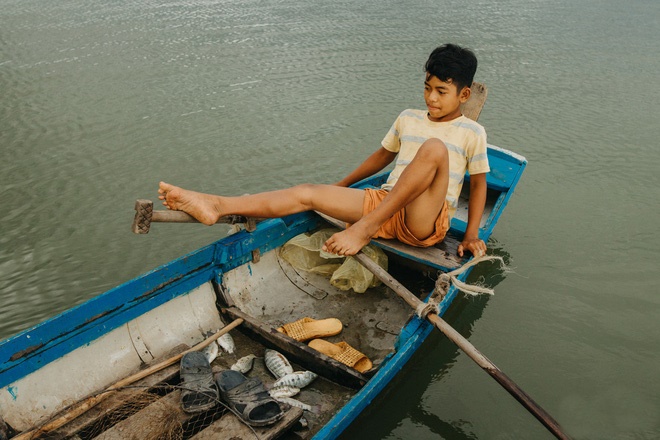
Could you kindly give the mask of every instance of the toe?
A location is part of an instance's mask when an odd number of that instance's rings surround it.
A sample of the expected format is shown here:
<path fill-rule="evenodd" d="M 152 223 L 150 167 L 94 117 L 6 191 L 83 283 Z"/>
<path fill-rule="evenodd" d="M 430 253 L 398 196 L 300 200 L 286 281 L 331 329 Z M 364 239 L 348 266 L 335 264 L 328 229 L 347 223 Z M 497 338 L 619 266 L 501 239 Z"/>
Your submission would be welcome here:
<path fill-rule="evenodd" d="M 159 188 L 158 192 L 162 194 L 165 194 L 175 188 L 175 186 L 162 181 L 159 184 Z"/>

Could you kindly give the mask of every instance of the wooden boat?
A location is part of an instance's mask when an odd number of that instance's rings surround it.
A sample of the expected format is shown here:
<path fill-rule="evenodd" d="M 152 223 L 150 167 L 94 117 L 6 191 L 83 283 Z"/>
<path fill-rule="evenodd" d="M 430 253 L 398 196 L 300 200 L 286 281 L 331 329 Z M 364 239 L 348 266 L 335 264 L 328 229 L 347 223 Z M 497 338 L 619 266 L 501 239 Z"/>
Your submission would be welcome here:
<path fill-rule="evenodd" d="M 359 294 L 334 288 L 325 277 L 298 270 L 281 257 L 280 248 L 295 236 L 329 226 L 319 215 L 309 212 L 260 222 L 151 271 L 0 343 L 0 438 L 28 432 L 22 438 L 161 438 L 174 420 L 178 438 L 273 438 L 277 437 L 329 439 L 338 437 L 400 371 L 433 328 L 386 286 L 380 286 Z M 32 431 L 69 410 L 69 406 L 113 387 L 120 380 L 192 346 L 239 318 L 244 321 L 230 332 L 236 344 L 236 353 L 219 355 L 212 364 L 214 371 L 228 369 L 238 358 L 250 354 L 257 356 L 249 377 L 259 377 L 267 385 L 275 380 L 263 365 L 264 348 L 275 349 L 287 357 L 296 370 L 310 370 L 320 376 L 294 397 L 318 410 L 313 412 L 292 407 L 277 425 L 251 430 L 239 422 L 236 416 L 219 406 L 198 416 L 182 412 L 179 403 L 179 366 L 177 362 L 134 383 L 55 430 Z M 464 191 L 448 237 L 439 246 L 425 250 L 411 248 L 394 241 L 373 241 L 389 255 L 390 273 L 409 274 L 412 281 L 418 280 L 410 266 L 449 271 L 466 262 L 456 257 L 456 248 L 466 225 L 468 184 Z M 363 374 L 277 331 L 278 326 L 302 318 L 339 318 L 345 326 L 342 332 L 328 341 L 345 341 L 369 357 L 375 367 Z M 481 237 L 488 241 L 528 162 L 521 155 L 489 145 L 488 198 L 480 230 Z M 438 306 L 442 316 L 458 293 L 453 286 Z M 387 178 L 386 172 L 359 183 L 358 187 L 379 186 Z M 416 293 L 425 300 L 433 284 Z M 144 394 L 148 393 L 154 398 L 145 403 Z M 464 281 L 469 271 L 459 275 Z"/>
<path fill-rule="evenodd" d="M 260 222 L 252 232 L 242 230 L 128 282 L 66 312 L 0 343 L 0 409 L 4 421 L 16 431 L 27 430 L 41 423 L 66 406 L 108 386 L 171 352 L 176 347 L 193 345 L 234 319 L 242 318 L 245 322 L 231 333 L 237 344 L 237 354 L 219 357 L 213 364 L 215 369 L 227 368 L 239 357 L 250 353 L 262 358 L 264 347 L 275 348 L 291 360 L 297 369 L 311 370 L 321 377 L 300 393 L 299 400 L 321 407 L 321 414 L 308 414 L 309 427 L 297 434 L 321 439 L 337 437 L 385 387 L 422 343 L 432 328 L 386 287 L 373 288 L 362 294 L 341 291 L 330 285 L 326 278 L 297 270 L 280 257 L 279 248 L 293 237 L 323 227 L 325 222 L 313 212 Z M 345 324 L 344 332 L 330 340 L 344 340 L 367 355 L 374 362 L 374 369 L 363 374 L 343 365 L 276 331 L 280 325 L 306 316 L 317 318 L 337 317 Z M 525 158 L 499 148 L 488 147 L 492 170 L 488 177 L 488 205 L 481 227 L 482 237 L 487 240 L 506 206 L 526 164 Z M 449 237 L 439 246 L 430 250 L 412 249 L 391 241 L 377 242 L 392 258 L 390 271 L 396 270 L 398 257 L 446 271 L 462 264 L 454 254 L 460 234 L 465 226 L 465 209 L 462 205 L 453 222 Z M 95 413 L 92 421 L 75 421 L 76 431 L 66 427 L 61 433 L 87 438 L 84 430 L 104 417 Z M 157 378 L 170 383 L 178 381 L 176 364 Z M 441 315 L 456 296 L 456 289 L 451 289 L 440 305 Z M 257 361 L 254 372 L 265 382 L 274 380 Z M 381 175 L 364 182 L 360 186 L 377 185 L 386 177 Z M 152 378 L 146 386 L 155 386 Z"/>

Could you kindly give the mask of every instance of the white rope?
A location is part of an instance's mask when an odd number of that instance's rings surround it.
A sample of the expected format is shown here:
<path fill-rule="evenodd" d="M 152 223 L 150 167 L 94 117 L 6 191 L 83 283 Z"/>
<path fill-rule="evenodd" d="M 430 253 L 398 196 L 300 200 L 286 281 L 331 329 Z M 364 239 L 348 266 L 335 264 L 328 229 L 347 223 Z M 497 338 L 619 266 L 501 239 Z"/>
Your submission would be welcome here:
<path fill-rule="evenodd" d="M 415 312 L 420 319 L 425 319 L 429 313 L 439 314 L 439 307 L 437 303 L 430 300 L 426 303 L 421 302 L 416 308 Z"/>
<path fill-rule="evenodd" d="M 498 256 L 488 256 L 484 255 L 479 257 L 474 258 L 467 263 L 455 270 L 450 272 L 440 274 L 436 282 L 435 291 L 427 303 L 421 303 L 416 309 L 416 313 L 421 319 L 425 319 L 429 313 L 433 313 L 437 314 L 439 311 L 439 304 L 448 292 L 449 289 L 452 284 L 458 289 L 468 295 L 473 296 L 484 294 L 493 295 L 495 290 L 479 285 L 473 285 L 465 283 L 459 280 L 458 276 L 470 268 L 484 261 L 499 261 L 502 268 L 506 267 L 503 258 Z"/>
<path fill-rule="evenodd" d="M 503 258 L 499 256 L 490 256 L 484 255 L 479 257 L 474 258 L 464 265 L 453 271 L 441 274 L 439 278 L 439 281 L 444 278 L 445 280 L 449 279 L 454 286 L 466 294 L 475 296 L 481 294 L 485 294 L 494 295 L 494 290 L 483 286 L 475 285 L 471 285 L 458 280 L 457 276 L 461 274 L 470 268 L 484 261 L 500 261 L 501 266 L 505 266 Z"/>

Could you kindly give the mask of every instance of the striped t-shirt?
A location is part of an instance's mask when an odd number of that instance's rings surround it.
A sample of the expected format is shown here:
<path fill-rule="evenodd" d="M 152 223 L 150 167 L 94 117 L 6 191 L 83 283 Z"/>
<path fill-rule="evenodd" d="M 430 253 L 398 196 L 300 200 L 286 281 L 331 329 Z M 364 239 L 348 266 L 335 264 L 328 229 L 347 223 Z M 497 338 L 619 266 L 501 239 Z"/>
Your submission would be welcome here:
<path fill-rule="evenodd" d="M 447 197 L 450 219 L 455 214 L 466 171 L 472 174 L 486 173 L 490 171 L 487 155 L 486 136 L 485 129 L 478 123 L 464 116 L 459 117 L 451 121 L 445 122 L 434 122 L 428 119 L 426 110 L 414 110 L 408 109 L 401 113 L 381 143 L 384 148 L 398 154 L 394 168 L 387 182 L 381 187 L 390 191 L 398 180 L 403 170 L 412 160 L 423 142 L 430 138 L 440 139 L 447 146 L 450 161 L 449 170 L 449 183 Z"/>

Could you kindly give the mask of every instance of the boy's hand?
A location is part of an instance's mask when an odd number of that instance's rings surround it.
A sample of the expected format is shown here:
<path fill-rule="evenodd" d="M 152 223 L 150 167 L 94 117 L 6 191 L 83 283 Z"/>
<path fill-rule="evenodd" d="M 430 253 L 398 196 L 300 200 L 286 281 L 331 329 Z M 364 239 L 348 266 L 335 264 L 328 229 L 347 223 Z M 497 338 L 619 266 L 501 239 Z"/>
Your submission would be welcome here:
<path fill-rule="evenodd" d="M 479 257 L 485 255 L 487 250 L 486 244 L 482 240 L 477 237 L 470 237 L 466 236 L 463 240 L 458 247 L 457 252 L 460 257 L 464 257 L 464 251 L 468 251 L 472 253 L 475 257 Z"/>

